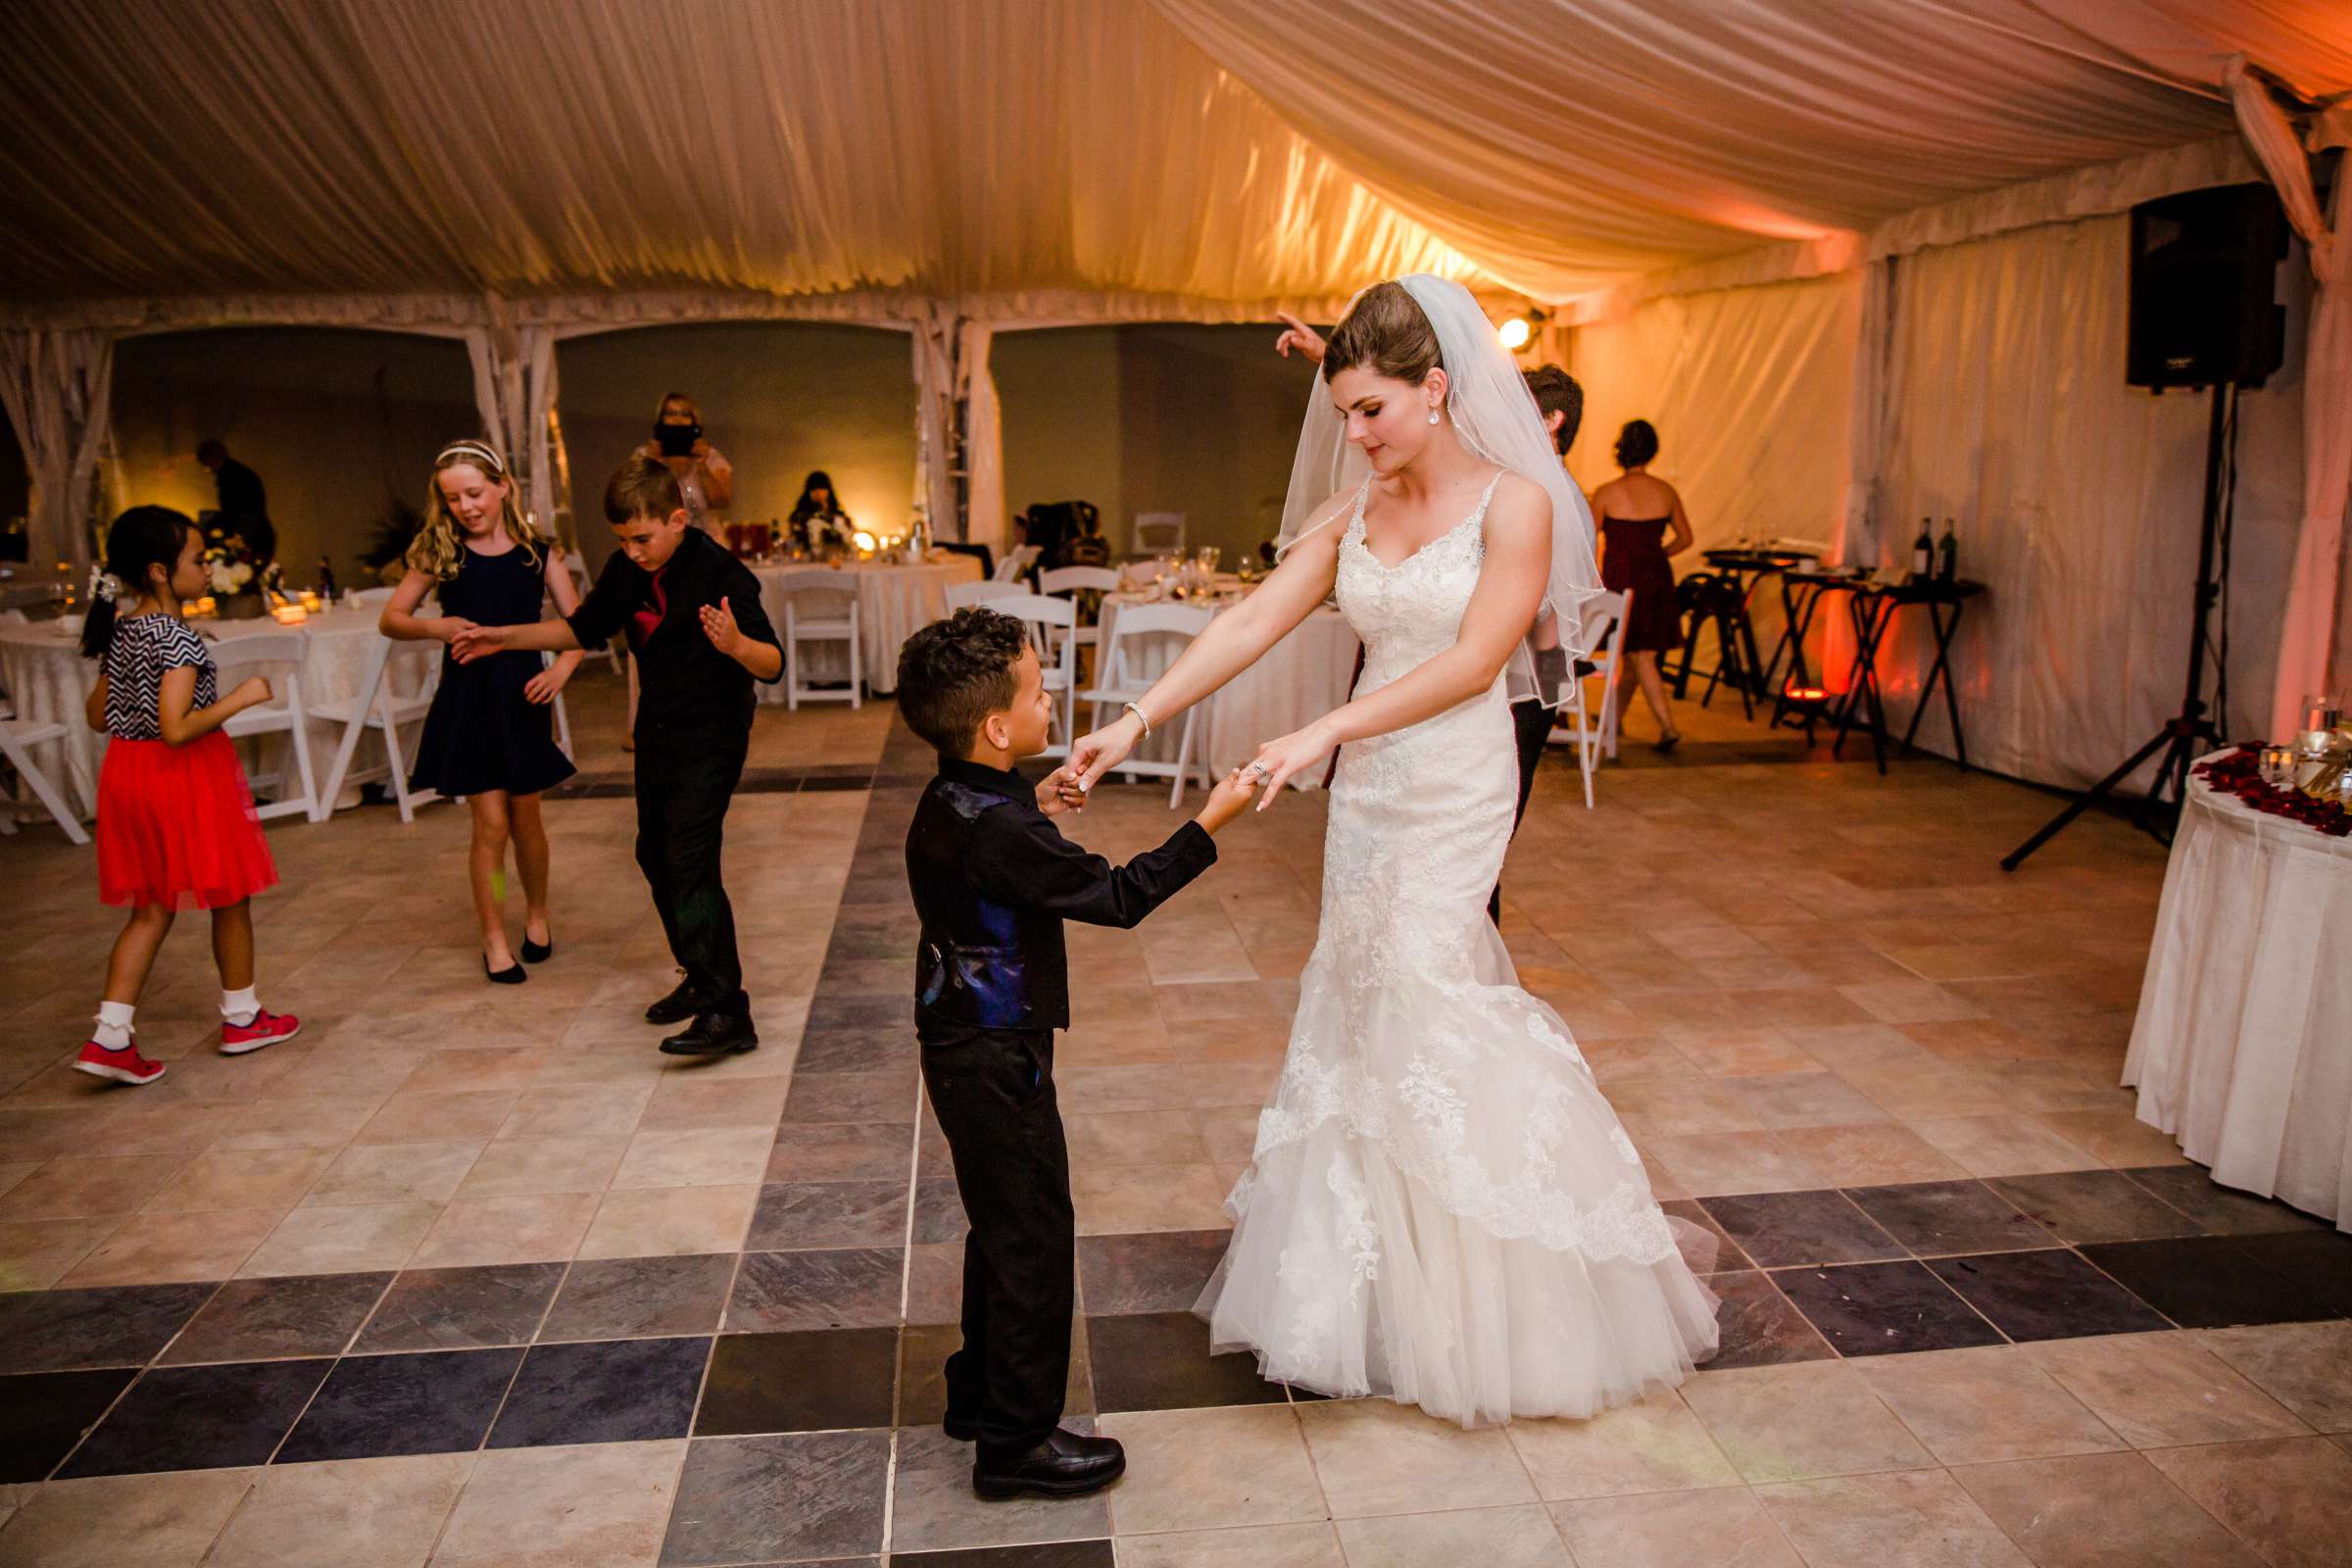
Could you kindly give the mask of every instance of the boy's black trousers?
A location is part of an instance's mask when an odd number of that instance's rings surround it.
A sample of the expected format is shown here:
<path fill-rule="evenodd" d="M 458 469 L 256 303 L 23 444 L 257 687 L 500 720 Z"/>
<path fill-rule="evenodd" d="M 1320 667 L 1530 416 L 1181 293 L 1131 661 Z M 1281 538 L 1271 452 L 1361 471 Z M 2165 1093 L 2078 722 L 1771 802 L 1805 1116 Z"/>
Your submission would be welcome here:
<path fill-rule="evenodd" d="M 1053 1033 L 1049 1030 L 996 1030 L 927 1025 L 922 1032 L 922 1072 L 932 1106 L 949 1145 L 968 1224 L 962 1274 L 962 1347 L 945 1365 L 950 1419 L 976 1424 L 984 1452 L 1023 1452 L 1053 1433 L 1062 1414 L 1069 1368 L 1074 1288 L 1074 1223 L 1065 1142 L 1052 1074 Z"/>
<path fill-rule="evenodd" d="M 636 858 L 651 890 L 671 952 L 706 1009 L 738 1016 L 748 1012 L 731 906 L 720 876 L 724 818 L 744 767 L 749 733 L 674 734 L 641 724 L 635 755 L 637 824 Z"/>

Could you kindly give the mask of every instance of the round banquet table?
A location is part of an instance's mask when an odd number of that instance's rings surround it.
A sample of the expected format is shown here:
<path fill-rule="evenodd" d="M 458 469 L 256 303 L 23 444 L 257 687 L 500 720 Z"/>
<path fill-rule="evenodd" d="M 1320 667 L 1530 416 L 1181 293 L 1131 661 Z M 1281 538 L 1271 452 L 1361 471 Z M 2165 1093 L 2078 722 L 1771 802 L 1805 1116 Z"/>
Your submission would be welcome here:
<path fill-rule="evenodd" d="M 2193 776 L 2169 861 L 2151 954 L 2122 1082 L 2138 1087 L 2137 1118 L 2177 1137 L 2184 1152 L 2226 1186 L 2270 1196 L 2352 1229 L 2352 839 L 2328 837 L 2302 823 L 2262 813 Z"/>
<path fill-rule="evenodd" d="M 917 628 L 947 615 L 945 589 L 954 584 L 978 580 L 982 574 L 976 558 L 945 552 L 939 558 L 912 564 L 893 560 L 844 564 L 828 568 L 812 563 L 772 563 L 752 566 L 762 587 L 762 606 L 780 638 L 784 623 L 784 597 L 778 586 L 788 572 L 830 569 L 854 584 L 858 594 L 862 670 L 867 691 L 884 696 L 894 691 L 899 649 Z M 848 680 L 847 653 L 839 644 L 805 644 L 801 654 L 803 681 Z M 758 686 L 761 702 L 784 702 L 782 684 Z"/>
<path fill-rule="evenodd" d="M 83 705 L 98 676 L 99 662 L 80 658 L 77 634 L 69 634 L 58 620 L 0 625 L 0 676 L 21 718 L 65 724 L 67 737 L 34 748 L 34 758 L 85 818 L 95 813 L 97 773 L 107 737 L 86 727 Z M 283 627 L 269 617 L 250 620 L 198 619 L 190 622 L 208 641 L 220 643 L 258 634 L 293 629 L 305 638 L 305 655 L 298 670 L 305 704 L 358 698 L 377 635 L 378 608 L 370 606 L 316 612 L 298 627 Z M 416 690 L 443 650 L 437 643 L 396 643 L 387 676 L 405 690 Z M 283 735 L 240 739 L 237 743 L 251 772 L 291 771 L 290 747 Z M 315 718 L 307 727 L 314 776 L 322 788 L 342 735 L 342 725 Z M 351 764 L 354 772 L 384 763 L 380 736 L 372 731 L 364 737 Z"/>
<path fill-rule="evenodd" d="M 1204 717 L 1207 759 L 1219 773 L 1250 761 L 1261 744 L 1293 732 L 1348 702 L 1360 644 L 1339 610 L 1323 606 L 1207 701 Z M 1170 633 L 1129 638 L 1125 649 L 1128 673 L 1132 681 L 1149 684 L 1174 662 L 1186 641 Z M 1173 760 L 1182 727 L 1181 715 L 1139 746 L 1134 755 L 1149 760 Z M 1101 650 L 1107 650 L 1116 617 L 1123 608 L 1148 601 L 1135 593 L 1106 594 L 1101 608 Z M 1320 788 L 1327 768 L 1320 763 L 1294 774 L 1293 785 L 1301 789 Z M 1081 700 L 1076 724 L 1081 735 L 1096 726 L 1092 710 Z M 1115 707 L 1104 709 L 1103 721 L 1117 717 Z M 1203 735 L 1196 726 L 1196 756 Z"/>

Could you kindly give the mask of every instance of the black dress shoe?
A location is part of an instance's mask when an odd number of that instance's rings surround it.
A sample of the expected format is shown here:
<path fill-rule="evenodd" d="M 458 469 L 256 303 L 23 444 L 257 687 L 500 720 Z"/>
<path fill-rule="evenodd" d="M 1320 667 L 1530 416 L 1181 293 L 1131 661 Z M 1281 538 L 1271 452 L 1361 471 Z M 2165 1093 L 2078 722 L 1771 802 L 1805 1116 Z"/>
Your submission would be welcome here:
<path fill-rule="evenodd" d="M 759 1041 L 749 1014 L 706 1011 L 698 1014 L 685 1030 L 664 1039 L 660 1048 L 663 1054 L 686 1055 L 706 1055 L 747 1052 L 757 1048 Z"/>
<path fill-rule="evenodd" d="M 1082 1436 L 1057 1428 L 1049 1438 L 1024 1453 L 993 1455 L 984 1451 L 975 1462 L 972 1477 L 974 1491 L 983 1497 L 1002 1498 L 1025 1493 L 1062 1496 L 1088 1494 L 1106 1486 L 1124 1473 L 1123 1446 L 1115 1439 Z"/>
<path fill-rule="evenodd" d="M 553 956 L 552 933 L 550 942 L 544 944 L 536 943 L 529 939 L 526 933 L 520 948 L 520 956 L 524 962 L 533 964 L 545 961 Z"/>
<path fill-rule="evenodd" d="M 527 972 L 520 963 L 514 963 L 504 970 L 493 971 L 486 954 L 483 958 L 484 973 L 492 983 L 506 985 L 517 985 L 525 982 L 528 977 Z"/>
<path fill-rule="evenodd" d="M 646 1008 L 645 1017 L 649 1023 L 662 1025 L 678 1023 L 694 1016 L 704 1008 L 702 999 L 689 980 L 682 980 L 671 992 Z"/>

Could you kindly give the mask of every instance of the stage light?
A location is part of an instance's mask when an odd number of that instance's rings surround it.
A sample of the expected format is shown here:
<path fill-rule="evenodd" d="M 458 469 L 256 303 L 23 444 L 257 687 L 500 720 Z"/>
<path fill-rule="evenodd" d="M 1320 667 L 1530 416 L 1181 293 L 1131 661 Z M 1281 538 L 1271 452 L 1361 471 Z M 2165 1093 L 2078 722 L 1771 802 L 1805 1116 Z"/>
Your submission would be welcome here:
<path fill-rule="evenodd" d="M 1531 326 L 1526 317 L 1514 317 L 1505 320 L 1498 328 L 1498 336 L 1502 346 L 1507 350 L 1515 352 L 1527 344 L 1531 335 Z"/>

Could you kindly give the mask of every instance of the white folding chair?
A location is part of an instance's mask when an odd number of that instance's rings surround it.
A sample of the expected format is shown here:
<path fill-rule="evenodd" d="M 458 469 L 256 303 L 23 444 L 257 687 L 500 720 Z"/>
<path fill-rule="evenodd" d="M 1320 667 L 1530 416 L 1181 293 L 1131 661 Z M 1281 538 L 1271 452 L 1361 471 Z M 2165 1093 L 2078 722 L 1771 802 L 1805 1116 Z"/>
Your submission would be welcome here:
<path fill-rule="evenodd" d="M 389 779 L 403 823 L 413 821 L 415 807 L 438 798 L 436 791 L 411 792 L 408 781 L 409 765 L 400 742 L 401 726 L 420 722 L 429 710 L 441 670 L 441 658 L 432 658 L 422 686 L 413 694 L 396 692 L 390 666 L 394 640 L 378 636 L 359 692 L 353 699 L 313 703 L 310 710 L 314 716 L 345 725 L 330 771 L 318 794 L 314 820 L 324 820 L 347 782 L 363 782 L 381 776 Z M 371 726 L 380 732 L 388 760 L 382 767 L 371 767 L 355 776 L 349 771 L 362 735 Z"/>
<path fill-rule="evenodd" d="M 0 718 L 0 754 L 34 797 L 58 823 L 70 841 L 79 846 L 91 842 L 75 813 L 54 782 L 32 760 L 30 747 L 67 738 L 67 727 L 61 723 Z M 14 808 L 14 801 L 0 803 L 0 833 L 15 834 Z"/>
<path fill-rule="evenodd" d="M 1571 672 L 1557 714 L 1571 722 L 1554 726 L 1549 741 L 1576 745 L 1587 809 L 1594 806 L 1593 777 L 1600 755 L 1616 758 L 1619 711 L 1619 671 L 1622 666 L 1623 643 L 1633 593 L 1631 589 L 1616 593 L 1601 592 L 1586 602 L 1583 619 L 1588 643 L 1595 652 Z M 1586 682 L 1596 677 L 1602 682 L 1602 694 L 1596 714 L 1587 699 Z"/>
<path fill-rule="evenodd" d="M 956 611 L 1003 598 L 1023 596 L 1027 590 L 1020 584 L 1000 578 L 952 584 L 943 589 L 947 612 L 952 615 Z"/>
<path fill-rule="evenodd" d="M 308 718 L 300 687 L 300 666 L 308 647 L 308 637 L 300 631 L 286 630 L 223 638 L 211 647 L 219 690 L 223 696 L 259 666 L 281 666 L 271 677 L 272 701 L 238 712 L 220 727 L 232 739 L 280 734 L 289 734 L 294 761 L 293 778 L 283 770 L 248 775 L 254 790 L 272 796 L 269 804 L 256 807 L 259 818 L 270 819 L 299 812 L 316 821 L 320 815 L 309 744 Z M 298 780 L 299 793 L 288 787 Z"/>
<path fill-rule="evenodd" d="M 1133 525 L 1134 548 L 1140 552 L 1182 551 L 1186 548 L 1187 514 L 1179 512 L 1143 512 L 1135 514 Z"/>
<path fill-rule="evenodd" d="M 848 701 L 854 710 L 861 707 L 862 670 L 859 606 L 856 581 L 852 575 L 820 566 L 782 572 L 768 581 L 769 590 L 782 599 L 787 709 L 796 710 L 802 701 Z M 802 678 L 801 649 L 804 644 L 846 644 L 849 680 L 847 692 L 808 685 Z"/>
<path fill-rule="evenodd" d="M 1054 695 L 1054 708 L 1061 738 L 1039 755 L 1051 758 L 1067 757 L 1074 737 L 1075 643 L 1068 635 L 1075 625 L 1075 608 L 1071 602 L 1032 594 L 990 600 L 989 610 L 1027 622 L 1032 628 L 1032 644 L 1039 652 L 1046 689 Z M 1058 654 L 1052 650 L 1058 636 Z"/>
<path fill-rule="evenodd" d="M 1088 591 L 1106 593 L 1114 591 L 1120 586 L 1120 573 L 1105 567 L 1088 566 L 1069 566 L 1040 573 L 1039 591 L 1049 597 L 1073 596 Z M 1067 635 L 1083 648 L 1100 646 L 1100 625 L 1081 620 Z"/>
<path fill-rule="evenodd" d="M 564 563 L 577 597 L 584 599 L 592 587 L 592 579 L 581 557 L 576 553 L 566 553 L 564 558 Z M 622 663 L 615 640 L 608 638 L 603 651 L 612 671 L 617 674 L 622 673 Z M 567 743 L 564 748 L 568 756 L 569 749 Z"/>
<path fill-rule="evenodd" d="M 1169 635 L 1188 642 L 1207 627 L 1215 612 L 1204 607 L 1177 604 L 1124 605 L 1110 621 L 1108 638 L 1098 659 L 1099 681 L 1079 696 L 1094 706 L 1094 728 L 1102 728 L 1109 709 L 1142 700 L 1152 682 L 1135 673 L 1130 656 L 1135 639 Z M 1127 776 L 1172 777 L 1170 808 L 1181 804 L 1194 755 L 1196 725 L 1208 706 L 1201 702 L 1185 711 L 1174 760 L 1127 760 L 1116 769 Z M 1215 769 L 1203 742 L 1199 760 L 1200 779 L 1205 788 L 1215 786 Z"/>
<path fill-rule="evenodd" d="M 1042 547 L 1024 544 L 1013 548 L 996 564 L 995 579 L 1001 582 L 1014 582 L 1033 566 L 1042 555 Z"/>

